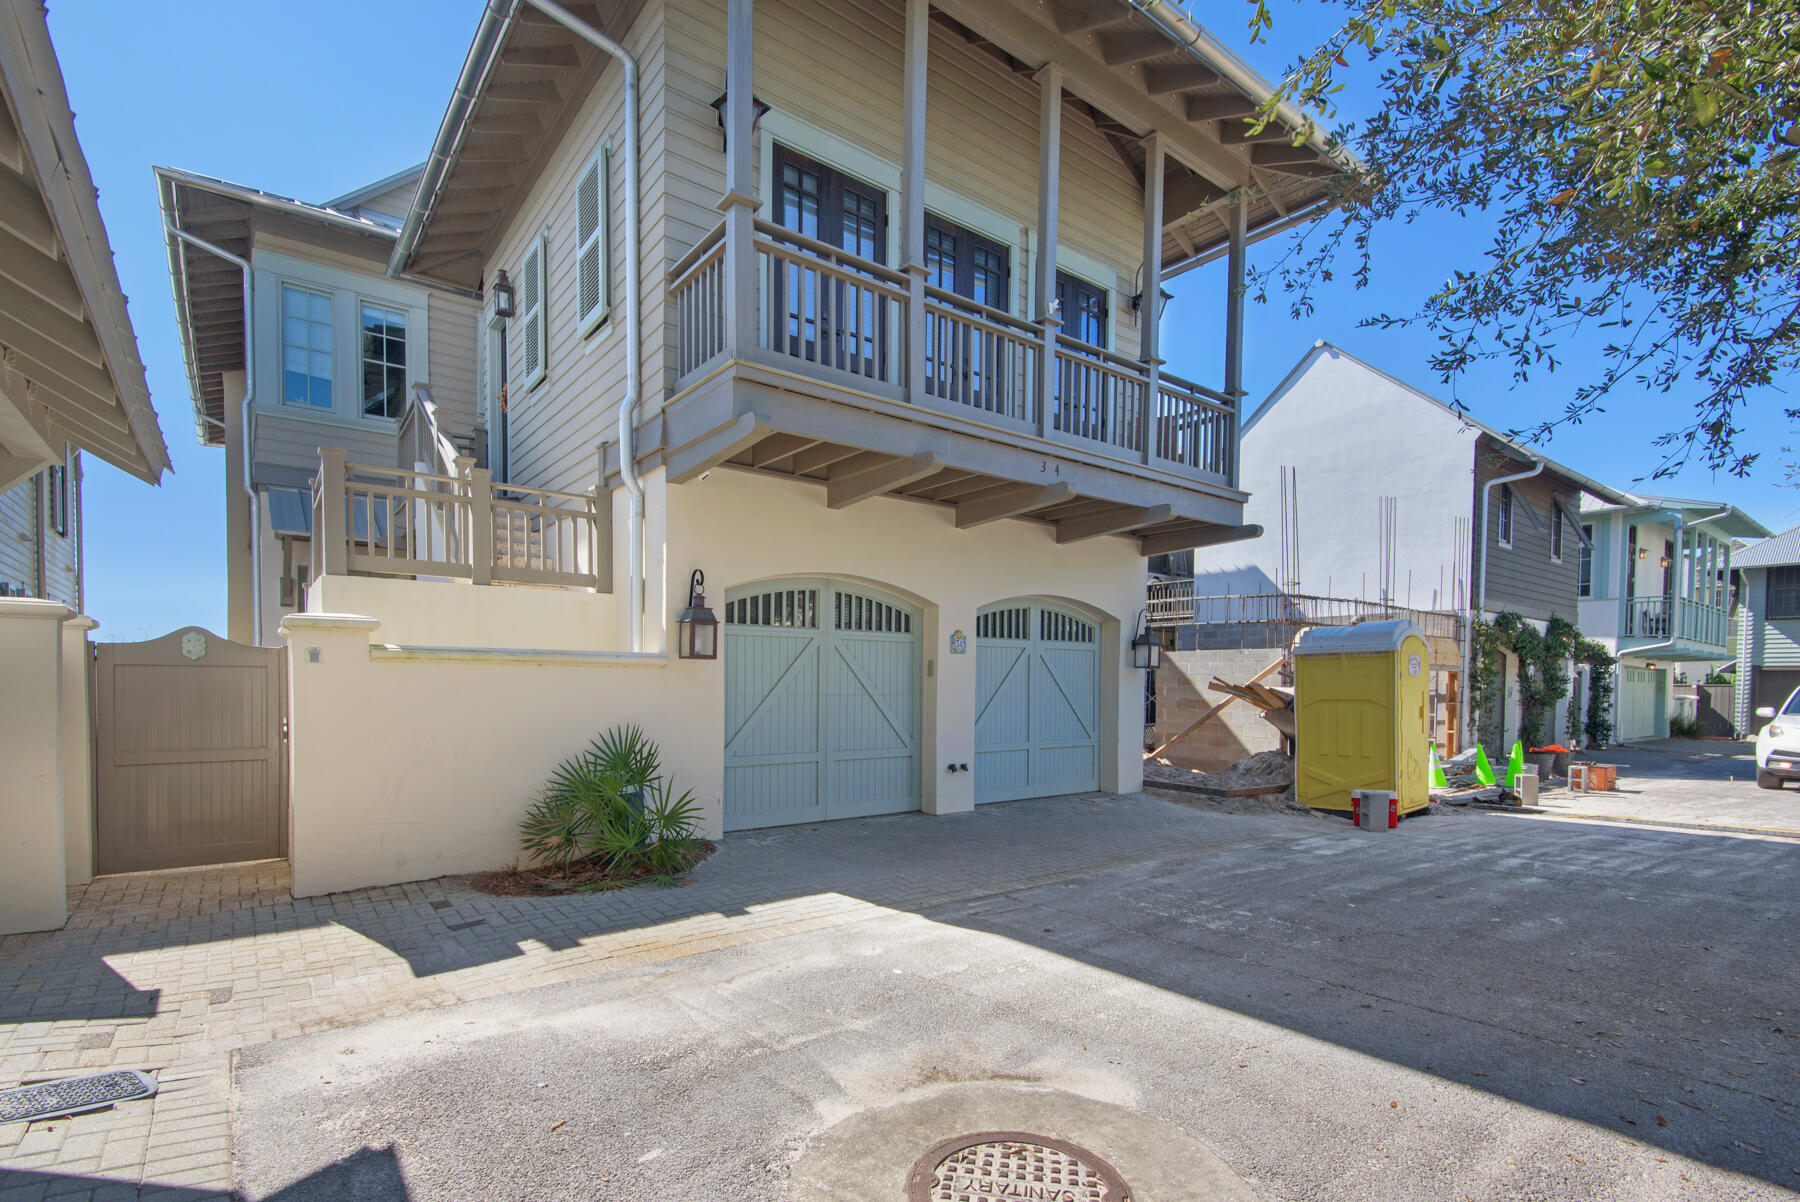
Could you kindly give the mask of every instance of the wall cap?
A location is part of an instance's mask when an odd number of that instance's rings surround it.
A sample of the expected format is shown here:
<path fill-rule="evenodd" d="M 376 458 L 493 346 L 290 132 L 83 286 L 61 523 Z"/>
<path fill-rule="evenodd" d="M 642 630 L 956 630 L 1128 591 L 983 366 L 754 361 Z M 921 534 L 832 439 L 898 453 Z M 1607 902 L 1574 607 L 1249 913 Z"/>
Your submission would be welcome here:
<path fill-rule="evenodd" d="M 380 620 L 372 616 L 352 614 L 299 613 L 287 615 L 280 623 L 279 630 L 285 637 L 299 631 L 335 633 L 372 632 L 381 626 Z"/>
<path fill-rule="evenodd" d="M 456 662 L 501 664 L 537 664 L 656 669 L 669 666 L 670 658 L 665 654 L 566 649 L 499 648 L 381 644 L 377 643 L 370 646 L 371 661 Z"/>
<path fill-rule="evenodd" d="M 90 632 L 98 628 L 100 624 L 97 620 L 84 614 L 76 616 L 64 622 L 65 629 L 71 629 Z"/>
<path fill-rule="evenodd" d="M 8 598 L 0 598 L 0 618 L 31 618 L 64 622 L 76 617 L 75 611 L 62 603 L 53 600 L 34 598 Z"/>

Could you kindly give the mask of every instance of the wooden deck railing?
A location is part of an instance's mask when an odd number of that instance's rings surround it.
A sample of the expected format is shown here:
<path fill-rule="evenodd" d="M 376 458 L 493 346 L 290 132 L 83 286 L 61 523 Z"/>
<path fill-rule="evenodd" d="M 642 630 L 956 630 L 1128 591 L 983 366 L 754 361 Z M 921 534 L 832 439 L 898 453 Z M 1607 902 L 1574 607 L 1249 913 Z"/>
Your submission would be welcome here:
<path fill-rule="evenodd" d="M 1152 397 L 1149 366 L 1062 335 L 1047 343 L 1044 326 L 932 286 L 923 287 L 923 347 L 907 346 L 913 291 L 907 275 L 769 222 L 753 224 L 757 299 L 754 347 L 733 347 L 725 289 L 731 246 L 723 224 L 710 233 L 670 271 L 669 286 L 677 324 L 678 387 L 731 358 L 772 362 L 841 386 L 923 404 L 985 422 L 996 417 L 1044 437 L 1106 456 L 1226 484 L 1236 484 L 1238 430 L 1237 403 L 1228 395 L 1162 372 Z M 1046 407 L 1044 371 L 1053 373 Z"/>
<path fill-rule="evenodd" d="M 493 483 L 487 470 L 469 467 L 460 475 L 346 462 L 342 448 L 323 448 L 313 491 L 314 575 L 359 574 L 414 578 L 466 579 L 480 585 L 497 582 L 587 588 L 602 592 L 610 589 L 610 508 L 596 492 L 577 493 Z"/>
<path fill-rule="evenodd" d="M 1684 598 L 1677 607 L 1672 596 L 1666 594 L 1626 599 L 1623 636 L 1640 639 L 1667 640 L 1678 638 L 1693 643 L 1722 647 L 1728 642 L 1729 615 L 1723 608 Z"/>

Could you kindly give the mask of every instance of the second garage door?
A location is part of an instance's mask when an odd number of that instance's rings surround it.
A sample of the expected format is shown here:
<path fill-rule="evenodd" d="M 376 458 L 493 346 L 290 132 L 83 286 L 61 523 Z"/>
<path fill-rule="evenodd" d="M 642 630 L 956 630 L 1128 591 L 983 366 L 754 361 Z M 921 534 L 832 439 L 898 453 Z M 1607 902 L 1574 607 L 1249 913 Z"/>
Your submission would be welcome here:
<path fill-rule="evenodd" d="M 975 737 L 975 800 L 979 803 L 1049 796 L 1098 789 L 1100 691 L 1098 627 L 1092 620 L 1053 604 L 1018 600 L 986 607 L 977 615 L 977 683 Z"/>
<path fill-rule="evenodd" d="M 786 580 L 731 590 L 726 598 L 723 649 L 726 678 L 724 828 L 728 831 L 915 810 L 919 807 L 921 645 L 919 611 L 901 600 L 863 586 L 824 580 Z"/>
<path fill-rule="evenodd" d="M 1661 723 L 1664 669 L 1621 667 L 1617 704 L 1618 719 L 1615 741 L 1623 741 L 1666 736 L 1666 732 Z"/>

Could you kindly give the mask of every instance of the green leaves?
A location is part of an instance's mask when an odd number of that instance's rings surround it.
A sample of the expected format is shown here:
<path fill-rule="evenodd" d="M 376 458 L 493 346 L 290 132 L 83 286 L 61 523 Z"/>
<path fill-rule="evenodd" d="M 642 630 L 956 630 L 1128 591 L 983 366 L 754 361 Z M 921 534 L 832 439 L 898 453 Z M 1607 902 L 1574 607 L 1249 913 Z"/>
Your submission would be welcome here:
<path fill-rule="evenodd" d="M 690 792 L 674 794 L 673 780 L 661 774 L 659 748 L 636 726 L 613 728 L 592 741 L 586 750 L 559 765 L 519 824 L 522 850 L 533 860 L 567 875 L 580 861 L 622 879 L 647 873 L 663 878 L 684 870 L 699 818 L 699 806 Z"/>

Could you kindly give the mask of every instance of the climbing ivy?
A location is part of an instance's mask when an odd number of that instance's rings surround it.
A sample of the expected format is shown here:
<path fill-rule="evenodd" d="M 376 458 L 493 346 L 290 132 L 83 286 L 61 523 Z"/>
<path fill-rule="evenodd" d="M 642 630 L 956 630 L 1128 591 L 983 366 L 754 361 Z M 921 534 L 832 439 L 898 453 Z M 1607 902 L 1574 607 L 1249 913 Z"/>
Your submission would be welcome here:
<path fill-rule="evenodd" d="M 1578 637 L 1574 649 L 1574 659 L 1590 668 L 1585 731 L 1590 746 L 1605 746 L 1611 742 L 1613 735 L 1611 718 L 1614 689 L 1612 670 L 1617 661 L 1601 643 Z"/>
<path fill-rule="evenodd" d="M 1573 623 L 1559 616 L 1551 619 L 1542 633 L 1519 613 L 1509 611 L 1497 615 L 1491 623 L 1478 620 L 1473 627 L 1470 692 L 1472 708 L 1486 718 L 1496 717 L 1503 696 L 1502 679 L 1503 652 L 1511 652 L 1516 658 L 1515 674 L 1519 690 L 1521 712 L 1519 737 L 1529 748 L 1545 741 L 1544 721 L 1571 687 L 1568 663 L 1583 640 Z"/>

